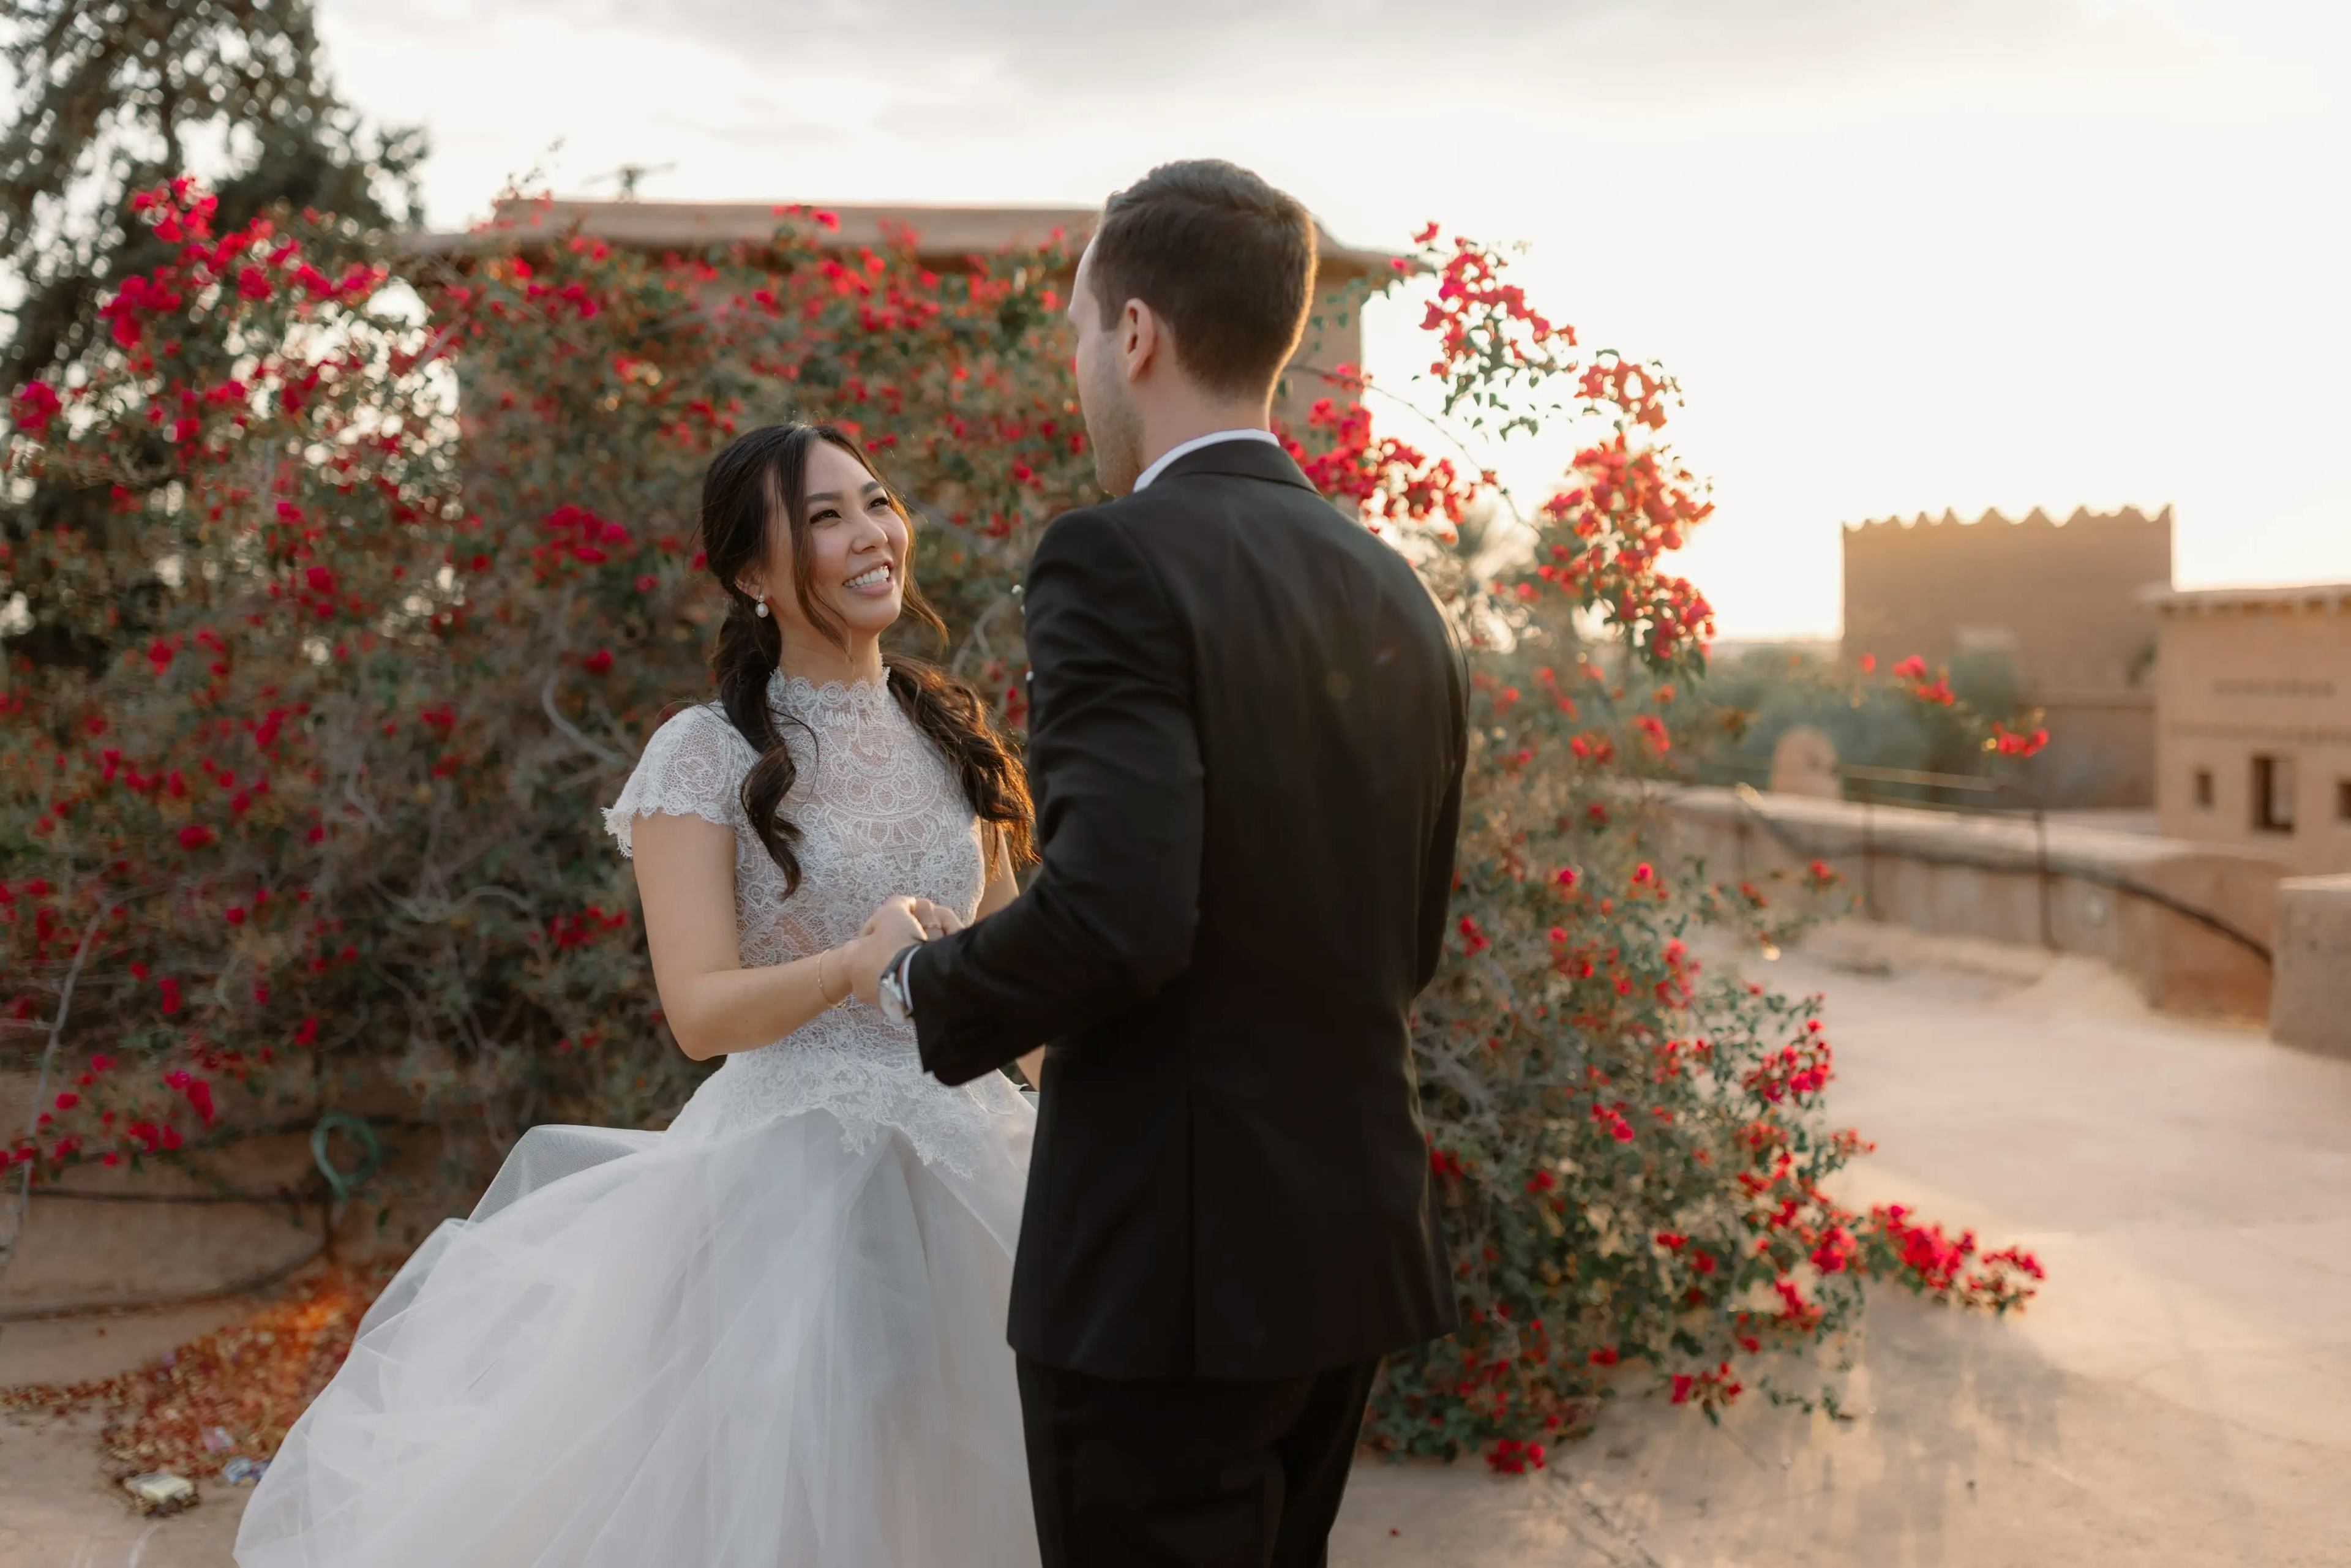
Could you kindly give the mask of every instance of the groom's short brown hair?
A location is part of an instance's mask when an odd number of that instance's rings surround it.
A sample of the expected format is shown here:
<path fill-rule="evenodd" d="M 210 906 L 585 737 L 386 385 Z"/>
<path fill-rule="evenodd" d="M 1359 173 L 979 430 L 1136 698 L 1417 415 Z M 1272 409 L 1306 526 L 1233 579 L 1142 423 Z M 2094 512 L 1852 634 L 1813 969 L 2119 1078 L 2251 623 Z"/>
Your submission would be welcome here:
<path fill-rule="evenodd" d="M 1220 393 L 1254 396 L 1270 386 L 1298 345 L 1305 321 L 1316 256 L 1316 225 L 1301 204 L 1248 171 L 1217 159 L 1165 163 L 1109 199 L 1092 242 L 1089 277 L 1106 327 L 1115 324 L 1129 299 L 1140 299 L 1172 328 L 1177 361 L 1202 386 Z"/>

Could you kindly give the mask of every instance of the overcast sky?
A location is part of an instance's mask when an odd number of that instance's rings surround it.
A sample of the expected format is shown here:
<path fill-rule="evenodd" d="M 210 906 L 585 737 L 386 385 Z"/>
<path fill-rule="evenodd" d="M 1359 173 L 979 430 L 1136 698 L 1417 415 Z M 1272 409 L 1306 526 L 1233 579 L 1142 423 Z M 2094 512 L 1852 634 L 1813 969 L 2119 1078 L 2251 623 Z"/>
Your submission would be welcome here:
<path fill-rule="evenodd" d="M 2177 505 L 2180 584 L 2351 579 L 2351 333 L 2345 191 L 2351 188 L 2351 20 L 2333 0 L 1039 0 L 1018 5 L 964 0 L 319 0 L 332 61 L 346 94 L 372 116 L 430 127 L 429 212 L 447 226 L 478 216 L 508 176 L 542 165 L 559 193 L 599 193 L 592 178 L 624 162 L 677 165 L 644 183 L 647 198 L 1091 204 L 1167 157 L 1225 155 L 1294 191 L 1349 244 L 1398 247 L 1423 219 L 1531 247 L 1521 280 L 1590 344 L 1666 360 L 1689 397 L 1674 434 L 1720 503 L 1686 561 L 1733 636 L 1834 631 L 1838 620 L 1838 525 L 1876 515 Z M 1407 320 L 1374 321 L 1371 369 L 1402 386 L 1417 357 Z M 1505 477 L 1539 492 L 1565 454 L 1542 442 L 1504 455 Z"/>

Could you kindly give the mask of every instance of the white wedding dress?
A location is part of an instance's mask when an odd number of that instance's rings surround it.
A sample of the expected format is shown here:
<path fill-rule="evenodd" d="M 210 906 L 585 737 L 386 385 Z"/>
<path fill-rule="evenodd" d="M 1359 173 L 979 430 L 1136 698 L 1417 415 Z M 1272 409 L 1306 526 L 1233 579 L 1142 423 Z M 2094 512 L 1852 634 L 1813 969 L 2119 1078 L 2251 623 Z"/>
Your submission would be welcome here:
<path fill-rule="evenodd" d="M 246 1512 L 235 1556 L 252 1568 L 1032 1568 L 1038 1560 L 1005 1315 L 1034 1113 L 1001 1075 L 952 1090 L 922 1073 L 912 1037 L 854 1002 L 762 1049 L 730 1056 L 663 1134 L 569 1125 L 533 1128 L 517 1145 L 470 1218 L 441 1226 L 370 1312 L 346 1364 L 293 1429 Z M 803 881 L 794 895 L 745 821 L 737 791 L 755 754 L 717 707 L 690 708 L 659 728 L 606 820 L 625 854 L 638 816 L 692 813 L 736 830 L 735 896 L 743 963 L 771 966 L 853 937 L 883 897 L 923 894 L 973 916 L 985 883 L 982 832 L 950 769 L 883 687 L 777 679 L 769 690 L 801 768 L 785 811 L 799 827 Z"/>

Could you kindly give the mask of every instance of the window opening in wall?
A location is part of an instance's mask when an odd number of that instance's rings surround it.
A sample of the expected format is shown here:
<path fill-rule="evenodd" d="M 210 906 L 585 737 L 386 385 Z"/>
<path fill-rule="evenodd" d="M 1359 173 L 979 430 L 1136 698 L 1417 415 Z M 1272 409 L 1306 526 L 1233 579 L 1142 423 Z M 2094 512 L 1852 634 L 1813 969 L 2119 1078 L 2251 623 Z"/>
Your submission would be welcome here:
<path fill-rule="evenodd" d="M 2252 758 L 2253 824 L 2258 831 L 2292 833 L 2295 824 L 2295 801 L 2294 758 L 2257 755 Z"/>
<path fill-rule="evenodd" d="M 2210 810 L 2214 805 L 2215 792 L 2213 772 L 2209 768 L 2197 768 L 2193 775 L 2193 802 L 2199 809 Z"/>
<path fill-rule="evenodd" d="M 2336 800 L 2336 816 L 2339 822 L 2351 823 L 2351 779 L 2337 780 Z"/>

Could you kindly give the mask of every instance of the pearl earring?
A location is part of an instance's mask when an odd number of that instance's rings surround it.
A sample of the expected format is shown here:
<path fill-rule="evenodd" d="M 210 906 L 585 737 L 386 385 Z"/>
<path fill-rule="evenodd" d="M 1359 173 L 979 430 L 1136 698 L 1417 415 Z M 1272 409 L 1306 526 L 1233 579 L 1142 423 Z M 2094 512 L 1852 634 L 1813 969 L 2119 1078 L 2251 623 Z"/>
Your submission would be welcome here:
<path fill-rule="evenodd" d="M 755 613 L 758 618 L 767 618 L 769 612 L 762 596 L 756 601 Z"/>

